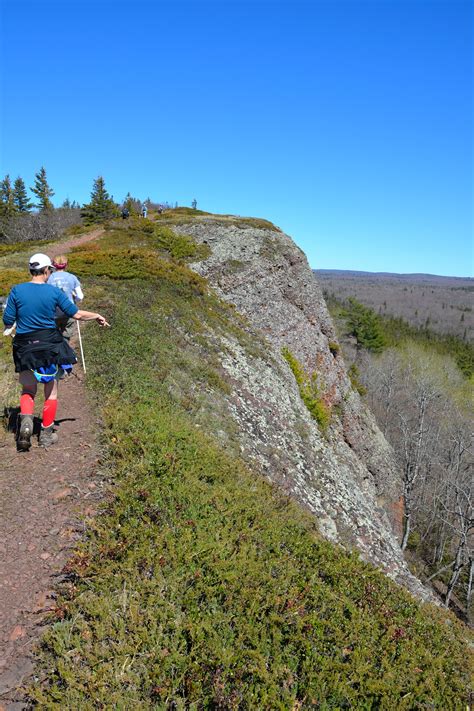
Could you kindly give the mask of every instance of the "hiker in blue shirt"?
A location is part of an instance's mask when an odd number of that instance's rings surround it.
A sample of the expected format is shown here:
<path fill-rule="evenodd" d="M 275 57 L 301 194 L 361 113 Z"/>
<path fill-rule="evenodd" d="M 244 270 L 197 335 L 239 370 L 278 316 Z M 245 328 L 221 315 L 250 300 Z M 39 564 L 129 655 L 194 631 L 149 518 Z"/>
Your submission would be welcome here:
<path fill-rule="evenodd" d="M 145 218 L 147 217 L 147 213 L 148 209 L 146 204 L 144 202 L 141 209 L 141 214 L 143 218 Z"/>
<path fill-rule="evenodd" d="M 68 261 L 66 255 L 59 255 L 53 258 L 52 263 L 55 270 L 50 276 L 47 283 L 57 287 L 74 303 L 82 301 L 84 297 L 80 283 L 77 277 L 73 274 L 67 271 Z M 69 341 L 73 333 L 75 319 L 69 317 L 58 307 L 56 311 L 56 325 L 64 337 Z"/>
<path fill-rule="evenodd" d="M 13 355 L 15 371 L 19 373 L 19 380 L 22 387 L 17 444 L 19 450 L 27 451 L 30 447 L 33 430 L 34 400 L 36 395 L 38 382 L 44 383 L 44 402 L 41 431 L 39 439 L 39 446 L 47 447 L 57 442 L 58 436 L 53 430 L 56 415 L 58 386 L 57 379 L 61 365 L 68 365 L 78 362 L 75 354 L 56 326 L 55 320 L 56 310 L 58 306 L 66 316 L 79 320 L 95 320 L 102 326 L 110 326 L 101 314 L 80 310 L 60 289 L 47 283 L 54 268 L 49 257 L 45 254 L 37 253 L 30 258 L 29 269 L 32 279 L 28 282 L 18 284 L 11 289 L 3 315 L 4 324 L 10 332 L 16 323 L 16 333 L 13 343 Z"/>

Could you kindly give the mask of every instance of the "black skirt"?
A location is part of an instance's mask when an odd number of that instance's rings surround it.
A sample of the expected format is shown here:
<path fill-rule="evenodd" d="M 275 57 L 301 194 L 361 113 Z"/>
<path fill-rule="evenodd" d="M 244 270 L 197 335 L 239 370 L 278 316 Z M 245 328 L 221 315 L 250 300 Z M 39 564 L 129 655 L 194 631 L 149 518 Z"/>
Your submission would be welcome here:
<path fill-rule="evenodd" d="M 72 365 L 77 363 L 77 358 L 73 350 L 57 329 L 42 329 L 23 334 L 17 334 L 13 341 L 13 356 L 16 372 L 21 372 L 27 370 L 36 370 L 41 367 L 46 367 L 52 365 Z"/>

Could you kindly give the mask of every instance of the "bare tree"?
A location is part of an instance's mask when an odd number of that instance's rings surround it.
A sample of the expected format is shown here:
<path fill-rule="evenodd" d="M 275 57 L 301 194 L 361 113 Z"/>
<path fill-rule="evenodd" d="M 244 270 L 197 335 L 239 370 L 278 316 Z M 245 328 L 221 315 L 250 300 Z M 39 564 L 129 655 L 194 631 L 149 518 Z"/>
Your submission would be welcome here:
<path fill-rule="evenodd" d="M 393 446 L 403 473 L 403 491 L 405 506 L 405 522 L 402 549 L 413 543 L 429 566 L 436 566 L 428 579 L 442 578 L 446 583 L 445 603 L 449 605 L 455 590 L 462 590 L 468 608 L 472 600 L 473 592 L 472 467 L 472 448 L 469 413 L 469 393 L 465 381 L 454 364 L 450 360 L 417 347 L 408 347 L 404 349 L 392 349 L 376 357 L 367 354 L 359 363 L 364 385 L 368 391 L 368 400 L 387 437 Z"/>
<path fill-rule="evenodd" d="M 60 235 L 62 231 L 68 227 L 82 222 L 80 213 L 80 209 L 68 208 L 58 208 L 60 209 L 49 210 L 33 213 L 26 212 L 17 214 L 9 219 L 0 219 L 0 242 L 11 243 L 29 241 L 40 241 L 55 238 Z"/>
<path fill-rule="evenodd" d="M 452 509 L 448 502 L 442 501 L 441 504 L 446 522 L 453 534 L 453 559 L 450 565 L 451 573 L 447 586 L 445 601 L 445 606 L 448 607 L 454 589 L 459 579 L 462 569 L 467 566 L 472 558 L 472 550 L 468 544 L 474 530 L 473 508 L 472 501 L 472 492 L 470 487 L 465 489 L 457 483 L 451 482 L 452 503 L 451 501 Z"/>
<path fill-rule="evenodd" d="M 413 515 L 418 503 L 416 487 L 423 489 L 423 483 L 418 481 L 422 476 L 426 476 L 430 469 L 430 457 L 432 453 L 432 436 L 434 425 L 430 410 L 434 402 L 441 394 L 428 378 L 414 379 L 411 372 L 408 372 L 407 393 L 410 393 L 410 402 L 406 401 L 403 409 L 398 412 L 400 437 L 403 456 L 403 493 L 405 506 L 404 517 L 404 531 L 401 545 L 402 551 L 406 549 L 412 526 Z"/>

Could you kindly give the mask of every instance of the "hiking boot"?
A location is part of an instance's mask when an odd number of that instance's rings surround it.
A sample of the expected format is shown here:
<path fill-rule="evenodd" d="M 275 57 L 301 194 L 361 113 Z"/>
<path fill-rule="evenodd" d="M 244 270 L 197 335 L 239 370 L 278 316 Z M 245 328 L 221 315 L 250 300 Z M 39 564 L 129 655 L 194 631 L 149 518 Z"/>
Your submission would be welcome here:
<path fill-rule="evenodd" d="M 54 424 L 46 428 L 41 427 L 41 431 L 39 437 L 39 446 L 47 448 L 54 444 L 58 441 L 58 436 L 53 430 Z"/>
<path fill-rule="evenodd" d="M 27 414 L 19 414 L 20 422 L 20 426 L 18 435 L 17 442 L 18 449 L 24 451 L 28 451 L 31 445 L 31 437 L 33 433 L 33 415 Z"/>

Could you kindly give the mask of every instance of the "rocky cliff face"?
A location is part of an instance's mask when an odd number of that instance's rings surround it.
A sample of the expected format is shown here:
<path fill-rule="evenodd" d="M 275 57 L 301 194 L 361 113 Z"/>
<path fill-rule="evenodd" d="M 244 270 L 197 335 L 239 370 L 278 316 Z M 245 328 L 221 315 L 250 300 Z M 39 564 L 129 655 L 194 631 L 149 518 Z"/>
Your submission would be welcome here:
<path fill-rule="evenodd" d="M 430 596 L 407 570 L 398 543 L 401 482 L 390 447 L 377 427 L 373 417 L 352 387 L 337 342 L 337 338 L 320 289 L 303 253 L 288 236 L 275 229 L 258 229 L 247 222 L 203 218 L 174 229 L 210 246 L 210 256 L 192 267 L 209 281 L 222 298 L 232 303 L 266 339 L 267 354 L 264 358 L 253 355 L 230 337 L 222 346 L 222 364 L 233 391 L 228 398 L 228 410 L 238 435 L 242 457 L 310 509 L 317 518 L 322 535 L 359 550 L 364 558 L 383 568 L 389 575 L 423 597 Z M 320 392 L 332 415 L 328 432 L 323 434 L 303 403 L 293 373 L 280 353 L 287 346 L 309 373 L 317 373 Z"/>

